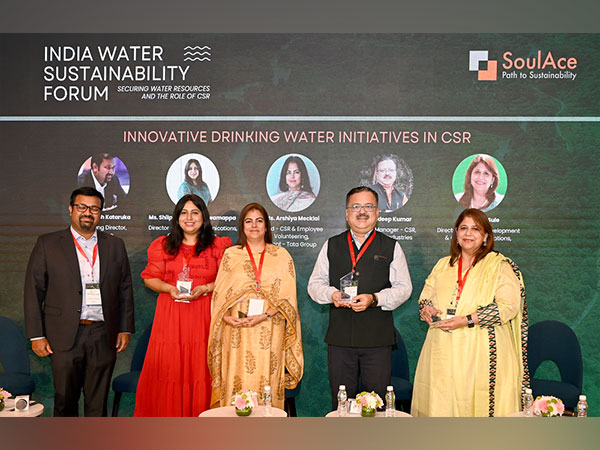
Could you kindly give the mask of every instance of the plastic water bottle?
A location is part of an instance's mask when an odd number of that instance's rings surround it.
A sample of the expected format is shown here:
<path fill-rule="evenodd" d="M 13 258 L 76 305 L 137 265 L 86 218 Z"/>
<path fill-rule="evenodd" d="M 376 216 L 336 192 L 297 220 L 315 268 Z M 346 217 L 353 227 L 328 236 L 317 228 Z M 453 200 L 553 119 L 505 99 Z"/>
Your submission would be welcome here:
<path fill-rule="evenodd" d="M 264 387 L 263 399 L 264 413 L 263 415 L 266 417 L 271 417 L 272 415 L 272 395 L 270 385 L 269 387 L 268 385 Z"/>
<path fill-rule="evenodd" d="M 395 415 L 395 395 L 393 390 L 393 386 L 387 386 L 387 390 L 385 398 L 386 402 L 385 417 L 394 417 Z"/>
<path fill-rule="evenodd" d="M 340 384 L 337 399 L 338 397 L 338 409 L 337 407 L 338 416 L 343 417 L 347 415 L 347 400 L 348 398 L 345 385 L 341 385 Z"/>
<path fill-rule="evenodd" d="M 532 391 L 530 388 L 526 388 L 525 391 L 523 398 L 523 415 L 527 417 L 531 417 L 533 412 L 533 398 Z"/>
<path fill-rule="evenodd" d="M 588 405 L 586 395 L 579 395 L 579 400 L 576 407 L 577 417 L 587 417 L 588 413 Z"/>

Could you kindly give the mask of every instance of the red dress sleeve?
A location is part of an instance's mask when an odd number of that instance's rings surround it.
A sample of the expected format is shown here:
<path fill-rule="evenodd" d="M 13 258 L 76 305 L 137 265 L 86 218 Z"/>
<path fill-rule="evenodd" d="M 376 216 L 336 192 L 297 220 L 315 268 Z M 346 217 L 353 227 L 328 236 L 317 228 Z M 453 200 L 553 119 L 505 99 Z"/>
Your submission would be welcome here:
<path fill-rule="evenodd" d="M 170 255 L 168 255 L 164 252 L 163 245 L 165 239 L 164 235 L 152 242 L 147 251 L 148 259 L 148 264 L 141 274 L 141 278 L 148 279 L 158 278 L 164 281 L 164 278 L 166 270 L 166 260 L 170 258 Z"/>
<path fill-rule="evenodd" d="M 225 250 L 233 245 L 231 239 L 228 237 L 215 237 L 214 244 L 214 254 L 217 260 L 217 270 L 220 265 Z"/>

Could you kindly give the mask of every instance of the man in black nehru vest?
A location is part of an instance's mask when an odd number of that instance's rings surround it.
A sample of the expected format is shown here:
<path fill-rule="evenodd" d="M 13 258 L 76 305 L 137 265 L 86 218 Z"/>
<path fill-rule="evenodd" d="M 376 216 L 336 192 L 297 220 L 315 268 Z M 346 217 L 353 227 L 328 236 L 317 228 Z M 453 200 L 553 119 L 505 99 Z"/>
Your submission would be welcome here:
<path fill-rule="evenodd" d="M 379 214 L 377 193 L 370 188 L 364 186 L 351 189 L 346 196 L 346 221 L 351 229 L 329 239 L 321 249 L 308 285 L 308 293 L 314 301 L 321 304 L 330 304 L 329 325 L 325 340 L 328 345 L 329 378 L 332 396 L 332 409 L 336 409 L 338 388 L 340 384 L 345 385 L 350 398 L 357 396 L 359 377 L 364 391 L 374 391 L 384 398 L 386 387 L 391 381 L 392 347 L 395 343 L 395 330 L 392 311 L 409 298 L 412 288 L 409 272 L 404 254 L 399 244 L 393 239 L 375 230 Z M 340 286 L 342 277 L 345 281 L 352 280 L 346 288 Z"/>

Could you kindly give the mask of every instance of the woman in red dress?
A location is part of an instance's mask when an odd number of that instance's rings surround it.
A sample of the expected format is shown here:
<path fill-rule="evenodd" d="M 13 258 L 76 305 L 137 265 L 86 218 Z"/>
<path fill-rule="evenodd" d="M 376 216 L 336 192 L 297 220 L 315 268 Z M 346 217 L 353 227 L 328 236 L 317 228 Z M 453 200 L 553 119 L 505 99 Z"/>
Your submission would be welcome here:
<path fill-rule="evenodd" d="M 211 379 L 206 360 L 208 339 L 211 317 L 211 301 L 214 283 L 224 250 L 232 244 L 230 239 L 215 237 L 213 232 L 207 207 L 203 200 L 195 195 L 186 195 L 179 200 L 173 213 L 169 234 L 153 241 L 148 250 L 148 264 L 141 275 L 147 287 L 159 293 L 149 345 L 137 389 L 134 416 L 197 416 L 209 407 L 211 394 Z M 185 295 L 184 284 L 178 286 L 178 281 L 193 281 L 189 294 Z"/>

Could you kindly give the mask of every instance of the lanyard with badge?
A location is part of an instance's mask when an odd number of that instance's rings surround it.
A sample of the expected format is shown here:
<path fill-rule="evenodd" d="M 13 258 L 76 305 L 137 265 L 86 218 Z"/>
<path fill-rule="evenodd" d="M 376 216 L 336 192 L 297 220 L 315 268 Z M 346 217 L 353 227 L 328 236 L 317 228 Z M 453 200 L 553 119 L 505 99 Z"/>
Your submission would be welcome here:
<path fill-rule="evenodd" d="M 72 233 L 73 240 L 75 245 L 77 249 L 91 267 L 91 271 L 92 283 L 85 282 L 85 302 L 86 306 L 97 306 L 102 305 L 100 289 L 100 283 L 95 282 L 94 271 L 94 267 L 97 259 L 98 249 L 98 243 L 95 244 L 93 251 L 92 261 L 90 261 L 87 255 L 82 248 L 75 237 Z"/>
<path fill-rule="evenodd" d="M 262 270 L 264 262 L 266 251 L 266 246 L 262 253 L 260 258 L 258 268 L 253 255 L 249 245 L 246 243 L 246 249 L 250 259 L 254 273 L 256 282 L 256 291 L 258 295 L 261 295 L 261 286 Z M 248 313 L 245 315 L 248 317 L 263 314 L 264 304 L 264 299 L 256 298 L 250 298 L 249 301 Z"/>
<path fill-rule="evenodd" d="M 356 270 L 356 267 L 359 261 L 373 241 L 377 230 L 373 230 L 372 234 L 366 242 L 362 246 L 357 256 L 355 253 L 350 230 L 348 232 L 347 237 L 350 254 L 352 265 L 352 271 L 341 278 L 340 279 L 341 302 L 349 303 L 353 302 L 354 297 L 358 295 L 359 274 Z"/>
<path fill-rule="evenodd" d="M 450 305 L 447 310 L 446 318 L 453 318 L 456 314 L 456 309 L 459 301 L 462 294 L 463 289 L 470 271 L 473 265 L 470 266 L 463 277 L 462 272 L 462 257 L 460 257 L 458 261 L 458 277 L 456 290 L 456 294 L 451 301 Z"/>

